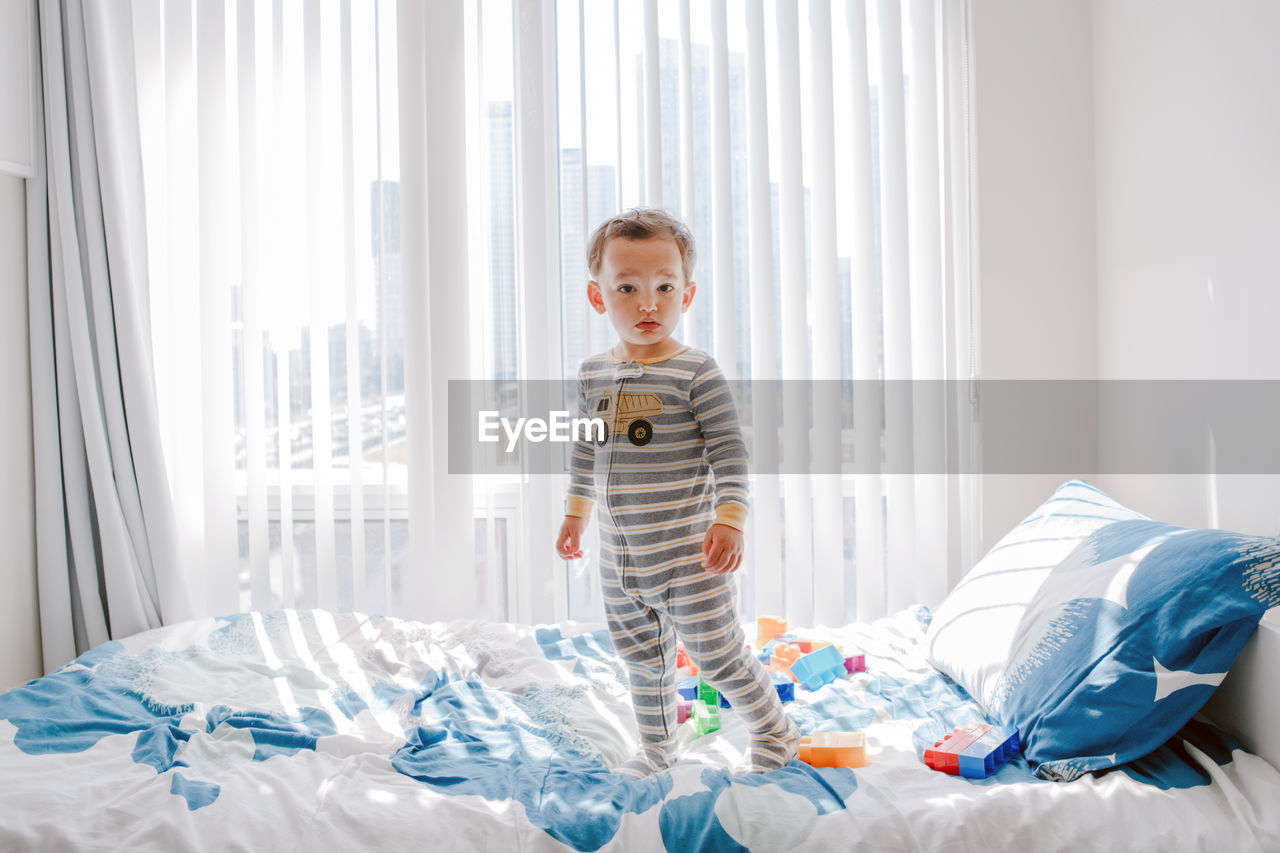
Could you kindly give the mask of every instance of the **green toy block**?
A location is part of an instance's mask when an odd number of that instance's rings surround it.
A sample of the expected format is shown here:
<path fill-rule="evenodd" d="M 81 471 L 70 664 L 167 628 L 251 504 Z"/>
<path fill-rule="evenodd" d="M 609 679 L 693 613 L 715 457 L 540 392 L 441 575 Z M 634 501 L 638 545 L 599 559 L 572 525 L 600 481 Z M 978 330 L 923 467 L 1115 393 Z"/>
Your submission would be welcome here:
<path fill-rule="evenodd" d="M 692 715 L 697 736 L 701 736 L 714 732 L 720 728 L 720 717 L 718 709 L 714 706 L 708 705 L 704 700 L 694 700 Z"/>
<path fill-rule="evenodd" d="M 704 681 L 700 674 L 698 677 L 698 686 L 696 698 L 705 702 L 709 707 L 714 708 L 719 707 L 719 692 Z"/>

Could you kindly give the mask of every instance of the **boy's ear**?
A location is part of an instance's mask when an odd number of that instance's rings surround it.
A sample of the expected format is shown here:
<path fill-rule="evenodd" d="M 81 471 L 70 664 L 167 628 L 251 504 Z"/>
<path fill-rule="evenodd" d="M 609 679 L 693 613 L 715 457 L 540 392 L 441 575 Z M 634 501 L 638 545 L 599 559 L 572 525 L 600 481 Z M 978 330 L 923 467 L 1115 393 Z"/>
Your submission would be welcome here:
<path fill-rule="evenodd" d="M 681 312 L 686 312 L 693 299 L 696 289 L 696 282 L 690 281 L 686 284 L 682 298 L 682 303 Z"/>
<path fill-rule="evenodd" d="M 592 280 L 588 282 L 587 296 L 589 302 L 596 312 L 605 315 L 606 311 L 600 287 L 597 281 Z"/>

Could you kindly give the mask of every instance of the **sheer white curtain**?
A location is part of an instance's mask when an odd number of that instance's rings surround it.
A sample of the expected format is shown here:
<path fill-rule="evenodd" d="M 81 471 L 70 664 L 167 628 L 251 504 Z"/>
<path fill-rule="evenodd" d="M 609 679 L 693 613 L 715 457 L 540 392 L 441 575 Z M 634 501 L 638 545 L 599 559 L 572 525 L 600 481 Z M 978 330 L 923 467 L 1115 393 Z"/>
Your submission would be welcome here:
<path fill-rule="evenodd" d="M 784 379 L 788 395 L 809 380 L 936 379 L 969 375 L 964 4 L 924 0 L 613 0 L 444 0 L 430 3 L 210 0 L 133 0 L 159 396 L 182 542 L 205 612 L 309 605 L 433 618 L 476 616 L 531 622 L 600 615 L 591 559 L 565 565 L 551 554 L 564 485 L 556 477 L 451 475 L 445 434 L 450 379 L 553 379 L 572 375 L 580 359 L 612 343 L 609 327 L 585 303 L 585 240 L 599 219 L 632 204 L 665 206 L 689 222 L 699 243 L 698 298 L 683 323 L 682 340 L 710 349 L 736 379 Z M 754 441 L 756 460 L 810 458 L 821 475 L 754 478 L 751 563 L 743 574 L 744 608 L 809 624 L 840 622 L 942 597 L 967 523 L 954 478 L 891 473 L 841 476 L 839 442 L 790 428 L 779 443 Z M 885 427 L 854 432 L 857 458 L 908 458 L 933 418 L 963 420 L 958 403 L 924 382 L 903 406 L 866 393 L 853 400 L 855 420 Z M 840 417 L 839 402 L 816 397 L 804 410 L 814 423 Z M 755 433 L 776 433 L 778 413 L 760 405 L 750 415 Z"/>
<path fill-rule="evenodd" d="M 146 186 L 156 366 L 166 455 L 170 463 L 183 551 L 203 613 L 220 613 L 255 608 L 319 606 L 409 615 L 442 598 L 426 596 L 435 569 L 410 564 L 409 511 L 433 512 L 410 487 L 423 464 L 406 438 L 414 374 L 426 366 L 408 331 L 410 311 L 425 317 L 424 281 L 408 282 L 402 271 L 419 260 L 420 239 L 401 240 L 401 209 L 420 209 L 421 198 L 401 192 L 395 3 L 227 0 L 138 0 L 132 3 Z M 406 159 L 420 170 L 421 154 Z"/>

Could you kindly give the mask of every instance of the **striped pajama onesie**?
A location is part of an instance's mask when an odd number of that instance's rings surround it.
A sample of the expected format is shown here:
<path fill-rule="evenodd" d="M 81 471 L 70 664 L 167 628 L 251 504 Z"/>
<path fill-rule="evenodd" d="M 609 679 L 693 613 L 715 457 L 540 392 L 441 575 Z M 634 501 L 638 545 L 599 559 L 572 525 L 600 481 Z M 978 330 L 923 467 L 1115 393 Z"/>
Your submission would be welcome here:
<path fill-rule="evenodd" d="M 712 522 L 743 529 L 747 513 L 747 457 L 730 388 L 713 357 L 689 347 L 661 359 L 619 362 L 606 353 L 586 359 L 579 370 L 578 417 L 601 417 L 609 427 L 605 441 L 575 442 L 566 514 L 588 518 L 597 502 L 602 548 L 600 568 L 605 611 L 612 640 L 627 669 L 641 743 L 637 756 L 616 769 L 636 776 L 666 768 L 671 760 L 677 721 L 676 636 L 707 682 L 725 694 L 752 734 L 747 770 L 770 770 L 794 758 L 799 732 L 783 711 L 767 672 L 748 650 L 735 610 L 732 574 L 711 574 L 701 568 L 703 540 Z"/>

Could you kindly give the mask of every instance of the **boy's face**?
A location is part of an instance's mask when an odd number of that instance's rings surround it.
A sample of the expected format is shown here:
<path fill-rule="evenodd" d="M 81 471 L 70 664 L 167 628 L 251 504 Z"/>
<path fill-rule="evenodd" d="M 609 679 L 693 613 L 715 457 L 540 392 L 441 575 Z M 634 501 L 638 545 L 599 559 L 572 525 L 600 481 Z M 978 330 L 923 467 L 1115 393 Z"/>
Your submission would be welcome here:
<path fill-rule="evenodd" d="M 642 358 L 669 354 L 668 349 L 674 351 L 674 341 L 670 340 L 680 316 L 691 303 L 696 288 L 694 283 L 685 281 L 682 256 L 676 242 L 670 238 L 654 238 L 638 240 L 614 237 L 606 243 L 602 254 L 598 281 L 588 282 L 588 299 L 598 313 L 607 314 L 622 342 L 621 354 L 628 358 Z"/>

